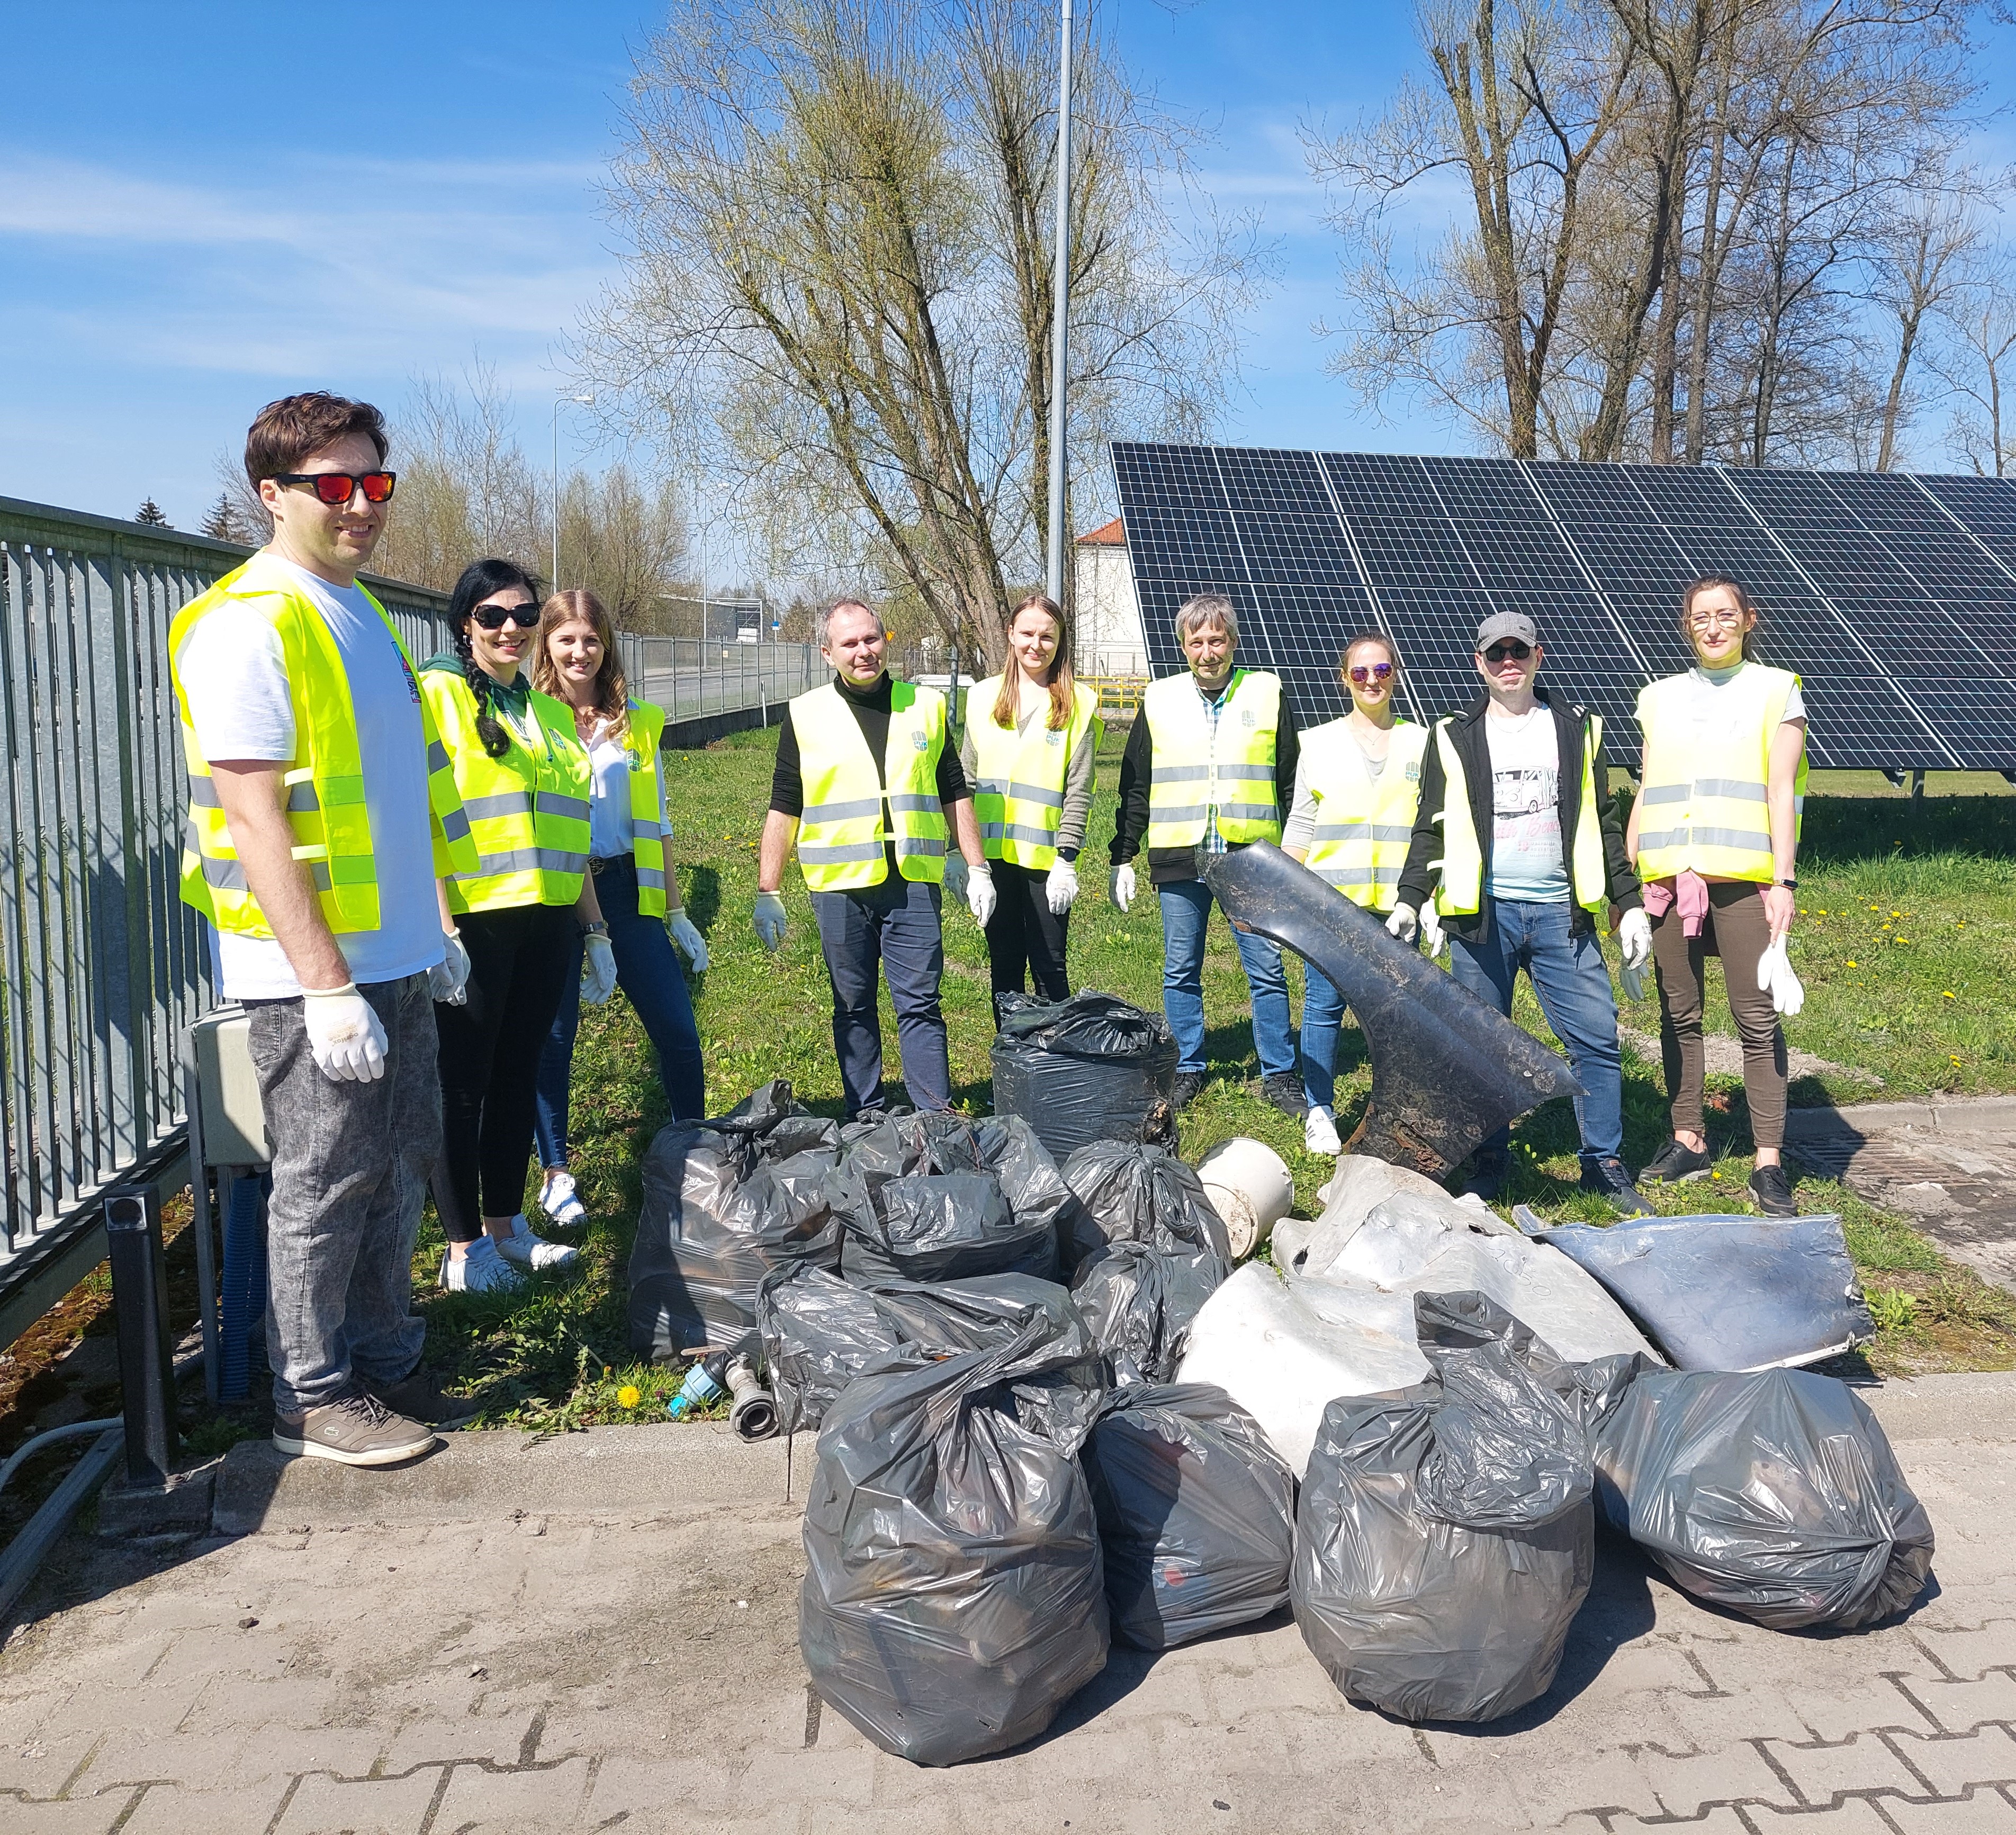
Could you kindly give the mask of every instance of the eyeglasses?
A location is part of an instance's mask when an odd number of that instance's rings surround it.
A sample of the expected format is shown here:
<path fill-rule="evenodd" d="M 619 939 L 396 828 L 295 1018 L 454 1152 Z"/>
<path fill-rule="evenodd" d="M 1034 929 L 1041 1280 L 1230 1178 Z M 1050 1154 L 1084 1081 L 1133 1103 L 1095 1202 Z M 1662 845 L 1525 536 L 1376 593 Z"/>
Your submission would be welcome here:
<path fill-rule="evenodd" d="M 360 488 L 369 503 L 382 504 L 393 498 L 397 474 L 387 470 L 359 474 L 340 473 L 276 474 L 272 480 L 281 486 L 308 485 L 324 505 L 346 506 Z"/>
<path fill-rule="evenodd" d="M 1528 659 L 1532 653 L 1532 647 L 1521 641 L 1508 640 L 1493 646 L 1484 653 L 1485 661 L 1494 665 L 1501 664 L 1509 658 L 1522 662 Z"/>
<path fill-rule="evenodd" d="M 1352 667 L 1348 672 L 1350 682 L 1357 685 L 1364 687 L 1369 681 L 1386 682 L 1393 674 L 1393 666 L 1391 663 L 1383 662 L 1374 665 Z"/>
<path fill-rule="evenodd" d="M 1690 613 L 1687 620 L 1689 628 L 1694 631 L 1704 632 L 1715 629 L 1733 629 L 1741 627 L 1743 614 L 1738 608 L 1702 613 Z"/>
<path fill-rule="evenodd" d="M 522 631 L 534 628 L 538 621 L 537 606 L 529 601 L 520 605 L 504 606 L 485 603 L 474 606 L 470 616 L 487 631 L 498 631 L 509 622 Z"/>

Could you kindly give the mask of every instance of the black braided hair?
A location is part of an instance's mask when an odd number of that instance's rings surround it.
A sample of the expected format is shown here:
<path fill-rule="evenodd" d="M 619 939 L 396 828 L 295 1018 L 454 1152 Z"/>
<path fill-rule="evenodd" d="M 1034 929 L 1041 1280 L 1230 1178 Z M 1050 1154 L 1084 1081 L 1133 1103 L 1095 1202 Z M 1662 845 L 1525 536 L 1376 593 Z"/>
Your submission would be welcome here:
<path fill-rule="evenodd" d="M 515 586 L 524 589 L 537 605 L 540 595 L 535 581 L 517 563 L 499 558 L 487 558 L 472 562 L 463 572 L 452 591 L 448 614 L 454 652 L 459 659 L 477 710 L 476 731 L 488 756 L 502 757 L 509 748 L 509 736 L 490 711 L 491 680 L 475 658 L 469 629 L 475 606 L 502 588 Z"/>

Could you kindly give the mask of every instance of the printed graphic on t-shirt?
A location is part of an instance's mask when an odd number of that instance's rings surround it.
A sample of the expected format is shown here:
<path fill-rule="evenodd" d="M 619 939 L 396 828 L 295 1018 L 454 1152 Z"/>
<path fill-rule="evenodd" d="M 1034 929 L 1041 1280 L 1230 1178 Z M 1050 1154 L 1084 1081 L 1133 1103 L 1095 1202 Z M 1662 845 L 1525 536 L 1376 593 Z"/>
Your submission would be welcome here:
<path fill-rule="evenodd" d="M 1509 840 L 1514 847 L 1530 847 L 1538 837 L 1535 830 L 1557 820 L 1558 765 L 1537 767 L 1520 767 L 1493 772 L 1494 813 L 1501 842 Z"/>

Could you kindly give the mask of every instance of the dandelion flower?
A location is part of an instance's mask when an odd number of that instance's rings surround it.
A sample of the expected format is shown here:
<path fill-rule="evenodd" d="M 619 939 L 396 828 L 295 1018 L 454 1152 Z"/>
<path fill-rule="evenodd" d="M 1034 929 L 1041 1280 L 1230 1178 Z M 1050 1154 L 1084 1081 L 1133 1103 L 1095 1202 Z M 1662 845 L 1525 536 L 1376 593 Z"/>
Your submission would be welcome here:
<path fill-rule="evenodd" d="M 1949 1000 L 1954 999 L 1956 996 L 1952 991 L 1942 991 L 1942 998 Z"/>
<path fill-rule="evenodd" d="M 633 1409 L 638 1406 L 642 1398 L 639 1389 L 636 1386 L 626 1384 L 619 1389 L 617 1398 L 619 1405 L 625 1409 Z"/>
<path fill-rule="evenodd" d="M 1853 959 L 1849 959 L 1845 966 L 1851 969 L 1857 967 L 1859 964 Z"/>

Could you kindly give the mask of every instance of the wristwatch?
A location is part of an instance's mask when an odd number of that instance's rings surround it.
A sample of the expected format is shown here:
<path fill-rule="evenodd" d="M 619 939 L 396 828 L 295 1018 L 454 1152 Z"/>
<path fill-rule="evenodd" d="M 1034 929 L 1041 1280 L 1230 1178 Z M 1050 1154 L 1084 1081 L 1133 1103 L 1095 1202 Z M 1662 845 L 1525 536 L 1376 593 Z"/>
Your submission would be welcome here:
<path fill-rule="evenodd" d="M 1776 884 L 1783 888 L 1789 890 L 1797 890 L 1798 881 L 1795 878 L 1789 878 L 1777 879 Z"/>
<path fill-rule="evenodd" d="M 598 921 L 580 926 L 582 936 L 608 936 L 609 927 L 606 922 Z"/>

